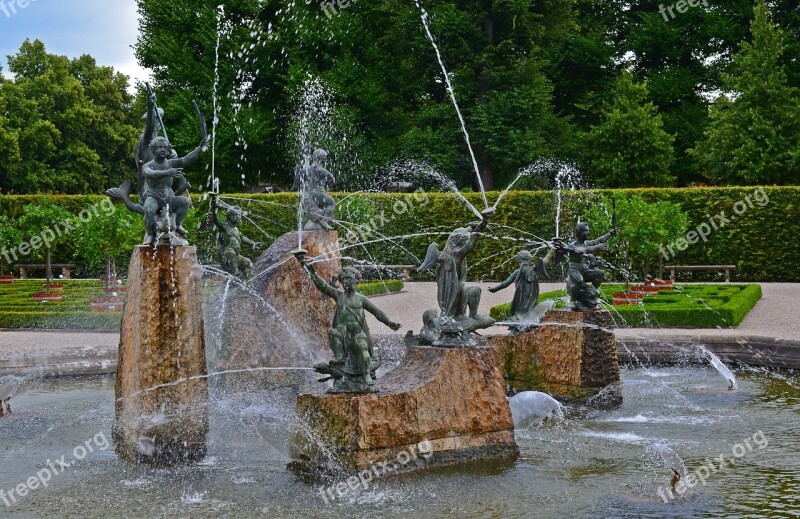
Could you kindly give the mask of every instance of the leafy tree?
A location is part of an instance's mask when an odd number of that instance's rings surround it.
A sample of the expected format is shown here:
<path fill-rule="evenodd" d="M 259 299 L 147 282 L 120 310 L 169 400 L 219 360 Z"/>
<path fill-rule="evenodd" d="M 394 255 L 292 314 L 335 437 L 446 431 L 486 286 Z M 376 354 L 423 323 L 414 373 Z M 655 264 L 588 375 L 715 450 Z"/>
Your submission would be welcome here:
<path fill-rule="evenodd" d="M 732 72 L 723 76 L 725 86 L 729 93 L 720 97 L 711 109 L 711 123 L 705 134 L 705 140 L 699 143 L 692 151 L 703 171 L 713 183 L 732 184 L 795 184 L 800 168 L 800 90 L 789 84 L 785 68 L 782 63 L 786 39 L 784 33 L 771 22 L 768 8 L 763 0 L 757 0 L 752 27 L 753 42 L 743 42 L 735 58 Z"/>
<path fill-rule="evenodd" d="M 118 209 L 109 215 L 103 214 L 92 219 L 80 227 L 77 234 L 76 243 L 79 258 L 88 269 L 97 269 L 104 268 L 107 284 L 116 276 L 116 264 L 118 259 L 130 254 L 131 250 L 140 242 L 142 230 L 141 216 L 123 209 Z"/>
<path fill-rule="evenodd" d="M 238 185 L 241 173 L 252 183 L 260 173 L 287 184 L 296 159 L 292 122 L 309 76 L 318 77 L 331 88 L 350 125 L 363 135 L 363 147 L 344 157 L 332 157 L 342 168 L 350 166 L 363 174 L 401 156 L 428 160 L 462 186 L 474 183 L 471 161 L 435 54 L 423 28 L 418 7 L 406 0 L 379 0 L 356 3 L 329 18 L 316 3 L 239 1 L 226 2 L 221 50 L 219 101 L 223 107 L 217 142 L 219 170 L 228 189 Z M 431 27 L 453 80 L 487 186 L 506 184 L 521 167 L 541 156 L 558 156 L 560 142 L 571 142 L 570 126 L 551 111 L 552 86 L 544 71 L 544 50 L 568 37 L 574 26 L 571 0 L 506 2 L 432 0 L 424 3 L 430 14 Z M 217 7 L 199 0 L 175 1 L 168 9 L 158 0 L 138 0 L 142 21 L 142 35 L 135 49 L 142 65 L 154 69 L 156 84 L 176 141 L 195 141 L 196 123 L 186 109 L 193 97 L 203 101 L 205 112 L 210 111 L 216 43 Z"/>
<path fill-rule="evenodd" d="M 624 73 L 615 86 L 612 101 L 604 106 L 600 124 L 592 128 L 586 138 L 584 166 L 604 187 L 653 186 L 668 186 L 675 180 L 670 174 L 670 167 L 674 159 L 673 146 L 674 137 L 666 132 L 657 108 L 647 100 L 648 94 L 646 85 L 635 83 L 630 73 Z"/>
<path fill-rule="evenodd" d="M 11 219 L 4 215 L 0 215 L 0 275 L 4 275 L 4 253 L 10 249 L 17 246 L 20 243 L 21 237 L 16 224 Z"/>
<path fill-rule="evenodd" d="M 686 235 L 690 223 L 688 215 L 675 203 L 664 201 L 649 203 L 639 196 L 634 196 L 614 201 L 606 198 L 591 206 L 584 218 L 593 228 L 602 229 L 610 228 L 612 224 L 612 207 L 616 204 L 619 232 L 609 243 L 611 262 L 633 272 L 639 272 L 645 280 L 650 274 L 652 264 L 657 261 L 663 247 Z"/>
<path fill-rule="evenodd" d="M 75 218 L 73 214 L 46 199 L 37 204 L 28 204 L 23 209 L 23 214 L 19 220 L 19 226 L 23 236 L 28 237 L 32 257 L 39 257 L 41 247 L 45 250 L 44 258 L 46 262 L 47 292 L 51 291 L 52 272 L 51 263 L 51 249 L 70 238 L 67 233 L 59 232 L 61 223 Z M 50 237 L 45 240 L 45 236 Z"/>
<path fill-rule="evenodd" d="M 139 131 L 133 124 L 136 118 L 130 112 L 132 97 L 127 91 L 127 78 L 108 67 L 98 67 L 90 55 L 71 60 L 65 57 L 48 54 L 42 42 L 25 40 L 17 54 L 9 57 L 9 69 L 14 79 L 0 82 L 0 191 L 24 193 L 55 192 L 71 194 L 96 193 L 121 182 L 133 169 L 132 160 L 133 150 Z"/>

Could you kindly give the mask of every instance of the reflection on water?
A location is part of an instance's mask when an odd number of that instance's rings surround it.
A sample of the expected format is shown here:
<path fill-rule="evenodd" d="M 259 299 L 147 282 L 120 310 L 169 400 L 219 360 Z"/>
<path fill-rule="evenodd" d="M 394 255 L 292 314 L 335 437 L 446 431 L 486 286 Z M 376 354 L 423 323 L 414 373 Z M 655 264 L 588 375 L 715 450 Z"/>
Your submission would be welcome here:
<path fill-rule="evenodd" d="M 76 516 L 89 518 L 144 517 L 353 517 L 416 518 L 439 517 L 494 518 L 606 517 L 649 518 L 783 517 L 798 513 L 797 497 L 800 493 L 800 432 L 796 427 L 800 406 L 797 374 L 739 370 L 739 390 L 730 392 L 711 368 L 663 368 L 623 372 L 624 406 L 609 412 L 566 407 L 566 421 L 548 421 L 517 433 L 522 456 L 516 463 L 452 467 L 377 481 L 328 504 L 320 497 L 319 488 L 299 481 L 286 471 L 294 396 L 287 390 L 212 398 L 212 428 L 208 457 L 201 465 L 167 470 L 133 466 L 119 460 L 111 450 L 96 452 L 7 508 L 0 497 L 0 517 Z M 12 489 L 55 460 L 102 432 L 109 438 L 114 414 L 113 378 L 50 380 L 16 398 L 13 416 L 0 422 L 0 490 Z M 658 492 L 669 488 L 672 465 L 690 475 L 721 455 L 733 462 L 666 504 Z M 761 450 L 753 441 L 753 435 L 761 431 L 769 444 Z M 739 459 L 734 456 L 737 444 L 747 451 Z"/>

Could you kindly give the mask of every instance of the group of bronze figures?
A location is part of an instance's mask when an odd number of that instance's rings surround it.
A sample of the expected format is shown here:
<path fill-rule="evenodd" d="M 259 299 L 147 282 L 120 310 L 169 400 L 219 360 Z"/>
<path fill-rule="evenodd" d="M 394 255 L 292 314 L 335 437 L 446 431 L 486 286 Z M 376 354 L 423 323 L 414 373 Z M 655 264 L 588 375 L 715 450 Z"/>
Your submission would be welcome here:
<path fill-rule="evenodd" d="M 130 200 L 131 182 L 107 191 L 108 196 L 121 200 L 129 210 L 142 214 L 145 226 L 144 245 L 188 245 L 187 232 L 183 225 L 192 202 L 188 195 L 190 187 L 182 170 L 196 161 L 209 145 L 204 116 L 194 103 L 200 125 L 201 141 L 197 148 L 180 158 L 168 141 L 163 123 L 163 113 L 151 91 L 145 116 L 145 127 L 136 150 L 138 204 Z M 435 270 L 438 310 L 427 310 L 423 316 L 424 327 L 415 338 L 419 344 L 440 347 L 471 347 L 477 344 L 474 333 L 494 325 L 495 319 L 478 313 L 481 297 L 481 288 L 467 285 L 468 266 L 467 258 L 490 223 L 494 210 L 489 208 L 481 214 L 482 220 L 453 230 L 441 252 L 437 243 L 432 243 L 418 272 Z M 344 268 L 333 284 L 320 278 L 304 250 L 297 249 L 295 256 L 318 289 L 336 302 L 334 320 L 327 336 L 335 359 L 314 368 L 334 380 L 332 392 L 362 393 L 375 391 L 375 373 L 378 367 L 365 313 L 369 312 L 396 332 L 400 327 L 356 289 L 361 275 L 355 268 Z M 610 233 L 591 241 L 588 223 L 576 224 L 574 239 L 568 243 L 557 238 L 548 244 L 548 254 L 542 259 L 525 250 L 515 255 L 520 265 L 506 280 L 488 290 L 496 292 L 515 284 L 515 291 L 507 323 L 513 331 L 523 331 L 539 299 L 539 280 L 547 275 L 546 265 L 570 259 L 566 283 L 573 311 L 599 310 L 601 303 L 599 288 L 605 276 L 596 252 L 608 250 L 607 240 L 616 234 L 616 220 Z M 304 160 L 296 167 L 294 187 L 300 192 L 300 207 L 307 219 L 304 231 L 333 231 L 335 200 L 326 192 L 336 180 L 326 168 L 327 152 L 321 149 L 313 150 L 308 142 L 304 144 Z M 243 243 L 258 249 L 261 245 L 240 233 L 238 225 L 244 214 L 241 208 L 222 203 L 219 199 L 219 186 L 215 181 L 207 226 L 217 229 L 217 257 L 223 270 L 237 277 L 251 278 L 253 263 L 241 253 Z M 219 219 L 218 209 L 226 210 L 226 220 Z"/>

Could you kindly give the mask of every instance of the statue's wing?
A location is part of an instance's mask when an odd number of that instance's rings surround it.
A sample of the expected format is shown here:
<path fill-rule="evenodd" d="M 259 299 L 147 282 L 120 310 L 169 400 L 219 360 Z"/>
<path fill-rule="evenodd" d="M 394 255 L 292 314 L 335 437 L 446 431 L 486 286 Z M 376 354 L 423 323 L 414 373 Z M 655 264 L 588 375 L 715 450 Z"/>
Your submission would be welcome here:
<path fill-rule="evenodd" d="M 549 275 L 546 268 L 546 262 L 544 258 L 537 258 L 537 262 L 535 268 L 536 273 L 540 279 L 550 279 Z"/>
<path fill-rule="evenodd" d="M 417 272 L 423 272 L 431 267 L 439 260 L 440 254 L 437 243 L 432 243 L 427 250 L 426 257 L 423 263 L 417 270 Z"/>

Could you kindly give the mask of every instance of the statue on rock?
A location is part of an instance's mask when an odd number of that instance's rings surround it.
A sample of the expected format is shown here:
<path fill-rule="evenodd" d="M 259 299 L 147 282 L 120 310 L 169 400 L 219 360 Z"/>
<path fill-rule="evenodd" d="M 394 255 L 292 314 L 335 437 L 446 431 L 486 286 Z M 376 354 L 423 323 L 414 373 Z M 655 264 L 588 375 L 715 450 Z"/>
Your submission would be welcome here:
<path fill-rule="evenodd" d="M 188 245 L 187 234 L 183 224 L 191 204 L 191 199 L 187 196 L 190 186 L 183 173 L 183 168 L 190 166 L 199 158 L 200 154 L 208 149 L 208 140 L 205 119 L 195 102 L 194 106 L 200 123 L 201 142 L 198 147 L 183 158 L 179 158 L 170 144 L 162 120 L 163 110 L 157 107 L 155 95 L 151 91 L 148 100 L 148 110 L 145 116 L 146 125 L 136 151 L 136 161 L 138 177 L 137 191 L 139 196 L 138 204 L 130 201 L 131 181 L 127 179 L 120 187 L 107 190 L 105 195 L 122 201 L 129 210 L 144 215 L 145 230 L 144 245 L 150 245 L 155 242 L 181 246 Z M 157 136 L 160 130 L 165 136 Z"/>
<path fill-rule="evenodd" d="M 333 231 L 335 201 L 327 192 L 328 188 L 335 183 L 335 178 L 331 172 L 326 169 L 326 164 L 329 153 L 323 149 L 316 149 L 306 160 L 306 165 L 297 165 L 293 189 L 300 191 L 300 198 L 303 212 L 307 215 L 308 220 L 304 227 L 306 231 L 318 230 Z"/>
<path fill-rule="evenodd" d="M 617 234 L 616 218 L 615 216 L 612 231 L 594 240 L 590 240 L 590 229 L 587 222 L 578 222 L 575 227 L 575 238 L 568 245 L 559 239 L 554 239 L 554 247 L 559 260 L 568 255 L 569 261 L 569 267 L 566 282 L 567 291 L 570 297 L 572 310 L 580 311 L 601 309 L 601 293 L 599 288 L 604 280 L 605 271 L 599 268 L 601 260 L 593 253 L 608 250 L 608 246 L 606 242 Z"/>
<path fill-rule="evenodd" d="M 402 326 L 393 321 L 367 298 L 356 290 L 360 276 L 358 270 L 346 267 L 337 278 L 344 290 L 338 290 L 319 277 L 312 265 L 307 262 L 305 250 L 295 250 L 294 254 L 298 261 L 308 272 L 314 284 L 321 292 L 335 301 L 336 308 L 332 327 L 329 331 L 329 343 L 335 358 L 329 363 L 317 364 L 314 369 L 320 373 L 329 375 L 335 381 L 330 393 L 367 393 L 376 392 L 374 385 L 375 373 L 380 365 L 373 360 L 374 354 L 373 345 L 365 315 L 365 311 L 372 313 L 378 320 L 396 331 Z"/>
<path fill-rule="evenodd" d="M 263 245 L 254 241 L 242 234 L 238 227 L 243 214 L 241 209 L 236 206 L 225 206 L 226 218 L 224 222 L 219 220 L 218 213 L 219 206 L 218 196 L 215 192 L 211 197 L 211 218 L 218 231 L 217 238 L 217 257 L 222 269 L 226 272 L 238 278 L 241 274 L 244 279 L 251 279 L 253 264 L 251 260 L 241 254 L 242 243 L 249 245 L 256 251 Z"/>
<path fill-rule="evenodd" d="M 540 259 L 527 251 L 520 251 L 516 257 L 519 262 L 520 267 L 511 274 L 506 280 L 494 287 L 488 289 L 494 294 L 514 284 L 516 288 L 513 300 L 512 299 L 509 321 L 516 322 L 526 322 L 530 316 L 531 312 L 538 303 L 540 289 L 539 284 L 539 277 L 549 278 L 545 267 L 548 260 L 553 258 L 550 253 L 547 258 Z"/>
<path fill-rule="evenodd" d="M 454 347 L 475 346 L 476 342 L 471 333 L 491 326 L 496 322 L 492 318 L 478 314 L 481 292 L 480 287 L 466 287 L 468 270 L 467 257 L 476 245 L 479 234 L 488 224 L 493 210 L 485 210 L 482 220 L 454 230 L 449 237 L 444 249 L 440 252 L 436 243 L 430 244 L 424 263 L 416 271 L 422 272 L 436 265 L 437 295 L 440 312 L 438 317 L 432 321 L 430 314 L 420 336 L 423 343 L 431 343 L 435 346 Z M 438 335 L 437 339 L 431 342 L 430 339 Z"/>

